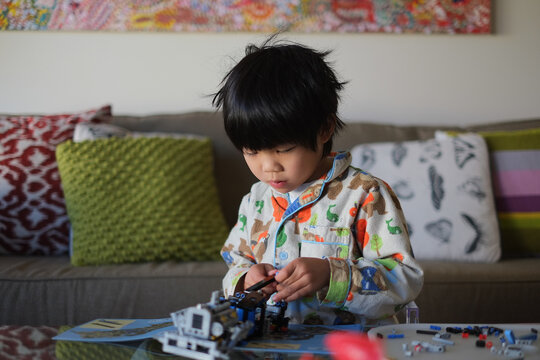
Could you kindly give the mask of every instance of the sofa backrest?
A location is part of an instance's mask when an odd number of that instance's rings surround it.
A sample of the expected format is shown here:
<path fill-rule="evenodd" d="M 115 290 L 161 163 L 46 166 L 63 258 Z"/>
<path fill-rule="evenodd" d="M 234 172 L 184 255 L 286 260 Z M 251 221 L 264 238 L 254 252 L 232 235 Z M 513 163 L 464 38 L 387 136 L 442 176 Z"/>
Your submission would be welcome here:
<path fill-rule="evenodd" d="M 236 223 L 238 207 L 243 196 L 249 192 L 251 185 L 258 180 L 252 175 L 244 161 L 242 155 L 230 142 L 225 132 L 221 112 L 202 112 L 141 116 L 114 116 L 106 119 L 114 124 L 127 128 L 133 131 L 144 131 L 192 134 L 207 136 L 212 139 L 214 150 L 214 168 L 222 209 L 228 223 L 231 227 Z M 462 127 L 420 126 L 411 125 L 407 126 L 360 122 L 349 122 L 334 141 L 334 150 L 349 150 L 356 144 L 389 141 L 405 141 L 432 138 L 436 130 L 483 131 L 510 130 L 536 128 L 540 127 L 540 119 L 533 120 L 512 121 Z"/>

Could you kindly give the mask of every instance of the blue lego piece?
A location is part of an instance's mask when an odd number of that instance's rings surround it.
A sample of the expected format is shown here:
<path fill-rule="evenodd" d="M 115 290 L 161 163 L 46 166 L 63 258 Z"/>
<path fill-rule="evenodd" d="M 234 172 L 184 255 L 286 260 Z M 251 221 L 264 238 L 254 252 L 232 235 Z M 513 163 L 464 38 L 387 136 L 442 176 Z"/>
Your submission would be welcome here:
<path fill-rule="evenodd" d="M 515 338 L 514 334 L 512 330 L 505 330 L 504 333 L 504 335 L 506 339 L 509 344 L 515 344 Z"/>
<path fill-rule="evenodd" d="M 529 333 L 531 334 L 524 335 L 520 337 L 519 336 L 519 340 L 527 340 L 536 341 L 537 339 L 537 334 L 533 333 Z"/>

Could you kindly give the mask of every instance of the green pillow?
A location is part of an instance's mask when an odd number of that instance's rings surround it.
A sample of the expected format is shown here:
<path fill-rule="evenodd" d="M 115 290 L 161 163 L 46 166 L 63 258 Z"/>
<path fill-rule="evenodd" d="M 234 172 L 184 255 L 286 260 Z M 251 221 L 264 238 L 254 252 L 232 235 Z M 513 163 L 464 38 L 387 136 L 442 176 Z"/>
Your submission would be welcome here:
<path fill-rule="evenodd" d="M 174 260 L 189 261 L 215 260 L 220 258 L 219 252 L 227 235 L 228 230 L 221 210 L 213 170 L 212 146 L 209 139 L 141 138 L 111 138 L 75 143 L 68 141 L 58 146 L 56 154 L 66 202 L 67 211 L 72 227 L 72 254 L 71 261 L 73 265 L 90 265 Z"/>

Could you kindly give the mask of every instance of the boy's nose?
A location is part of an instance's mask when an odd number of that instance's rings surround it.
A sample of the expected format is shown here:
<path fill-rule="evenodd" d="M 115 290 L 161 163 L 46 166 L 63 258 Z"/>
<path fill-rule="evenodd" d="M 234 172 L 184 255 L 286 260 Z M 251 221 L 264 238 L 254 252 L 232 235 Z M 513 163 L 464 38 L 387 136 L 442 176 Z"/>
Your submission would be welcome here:
<path fill-rule="evenodd" d="M 276 172 L 284 170 L 280 163 L 271 157 L 267 157 L 264 161 L 263 166 L 263 171 L 268 172 Z"/>

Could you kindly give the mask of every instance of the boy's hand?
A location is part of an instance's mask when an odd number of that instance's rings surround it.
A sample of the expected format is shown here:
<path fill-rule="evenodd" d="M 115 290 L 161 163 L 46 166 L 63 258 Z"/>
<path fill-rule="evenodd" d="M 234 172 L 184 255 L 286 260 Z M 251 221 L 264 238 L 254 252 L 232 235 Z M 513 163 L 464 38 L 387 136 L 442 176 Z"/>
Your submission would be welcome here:
<path fill-rule="evenodd" d="M 330 277 L 330 267 L 327 260 L 316 258 L 304 257 L 306 258 L 298 258 L 292 261 L 278 273 L 275 277 L 278 283 L 276 288 L 278 293 L 274 295 L 273 300 L 276 301 L 284 300 L 288 302 L 293 301 L 305 296 L 310 295 L 323 288 L 329 285 Z"/>
<path fill-rule="evenodd" d="M 274 267 L 270 264 L 264 263 L 252 265 L 250 269 L 246 274 L 244 281 L 244 290 L 257 283 L 270 275 L 274 275 L 276 271 Z M 276 284 L 275 282 L 268 285 L 260 290 L 267 296 L 269 296 L 276 291 Z"/>

